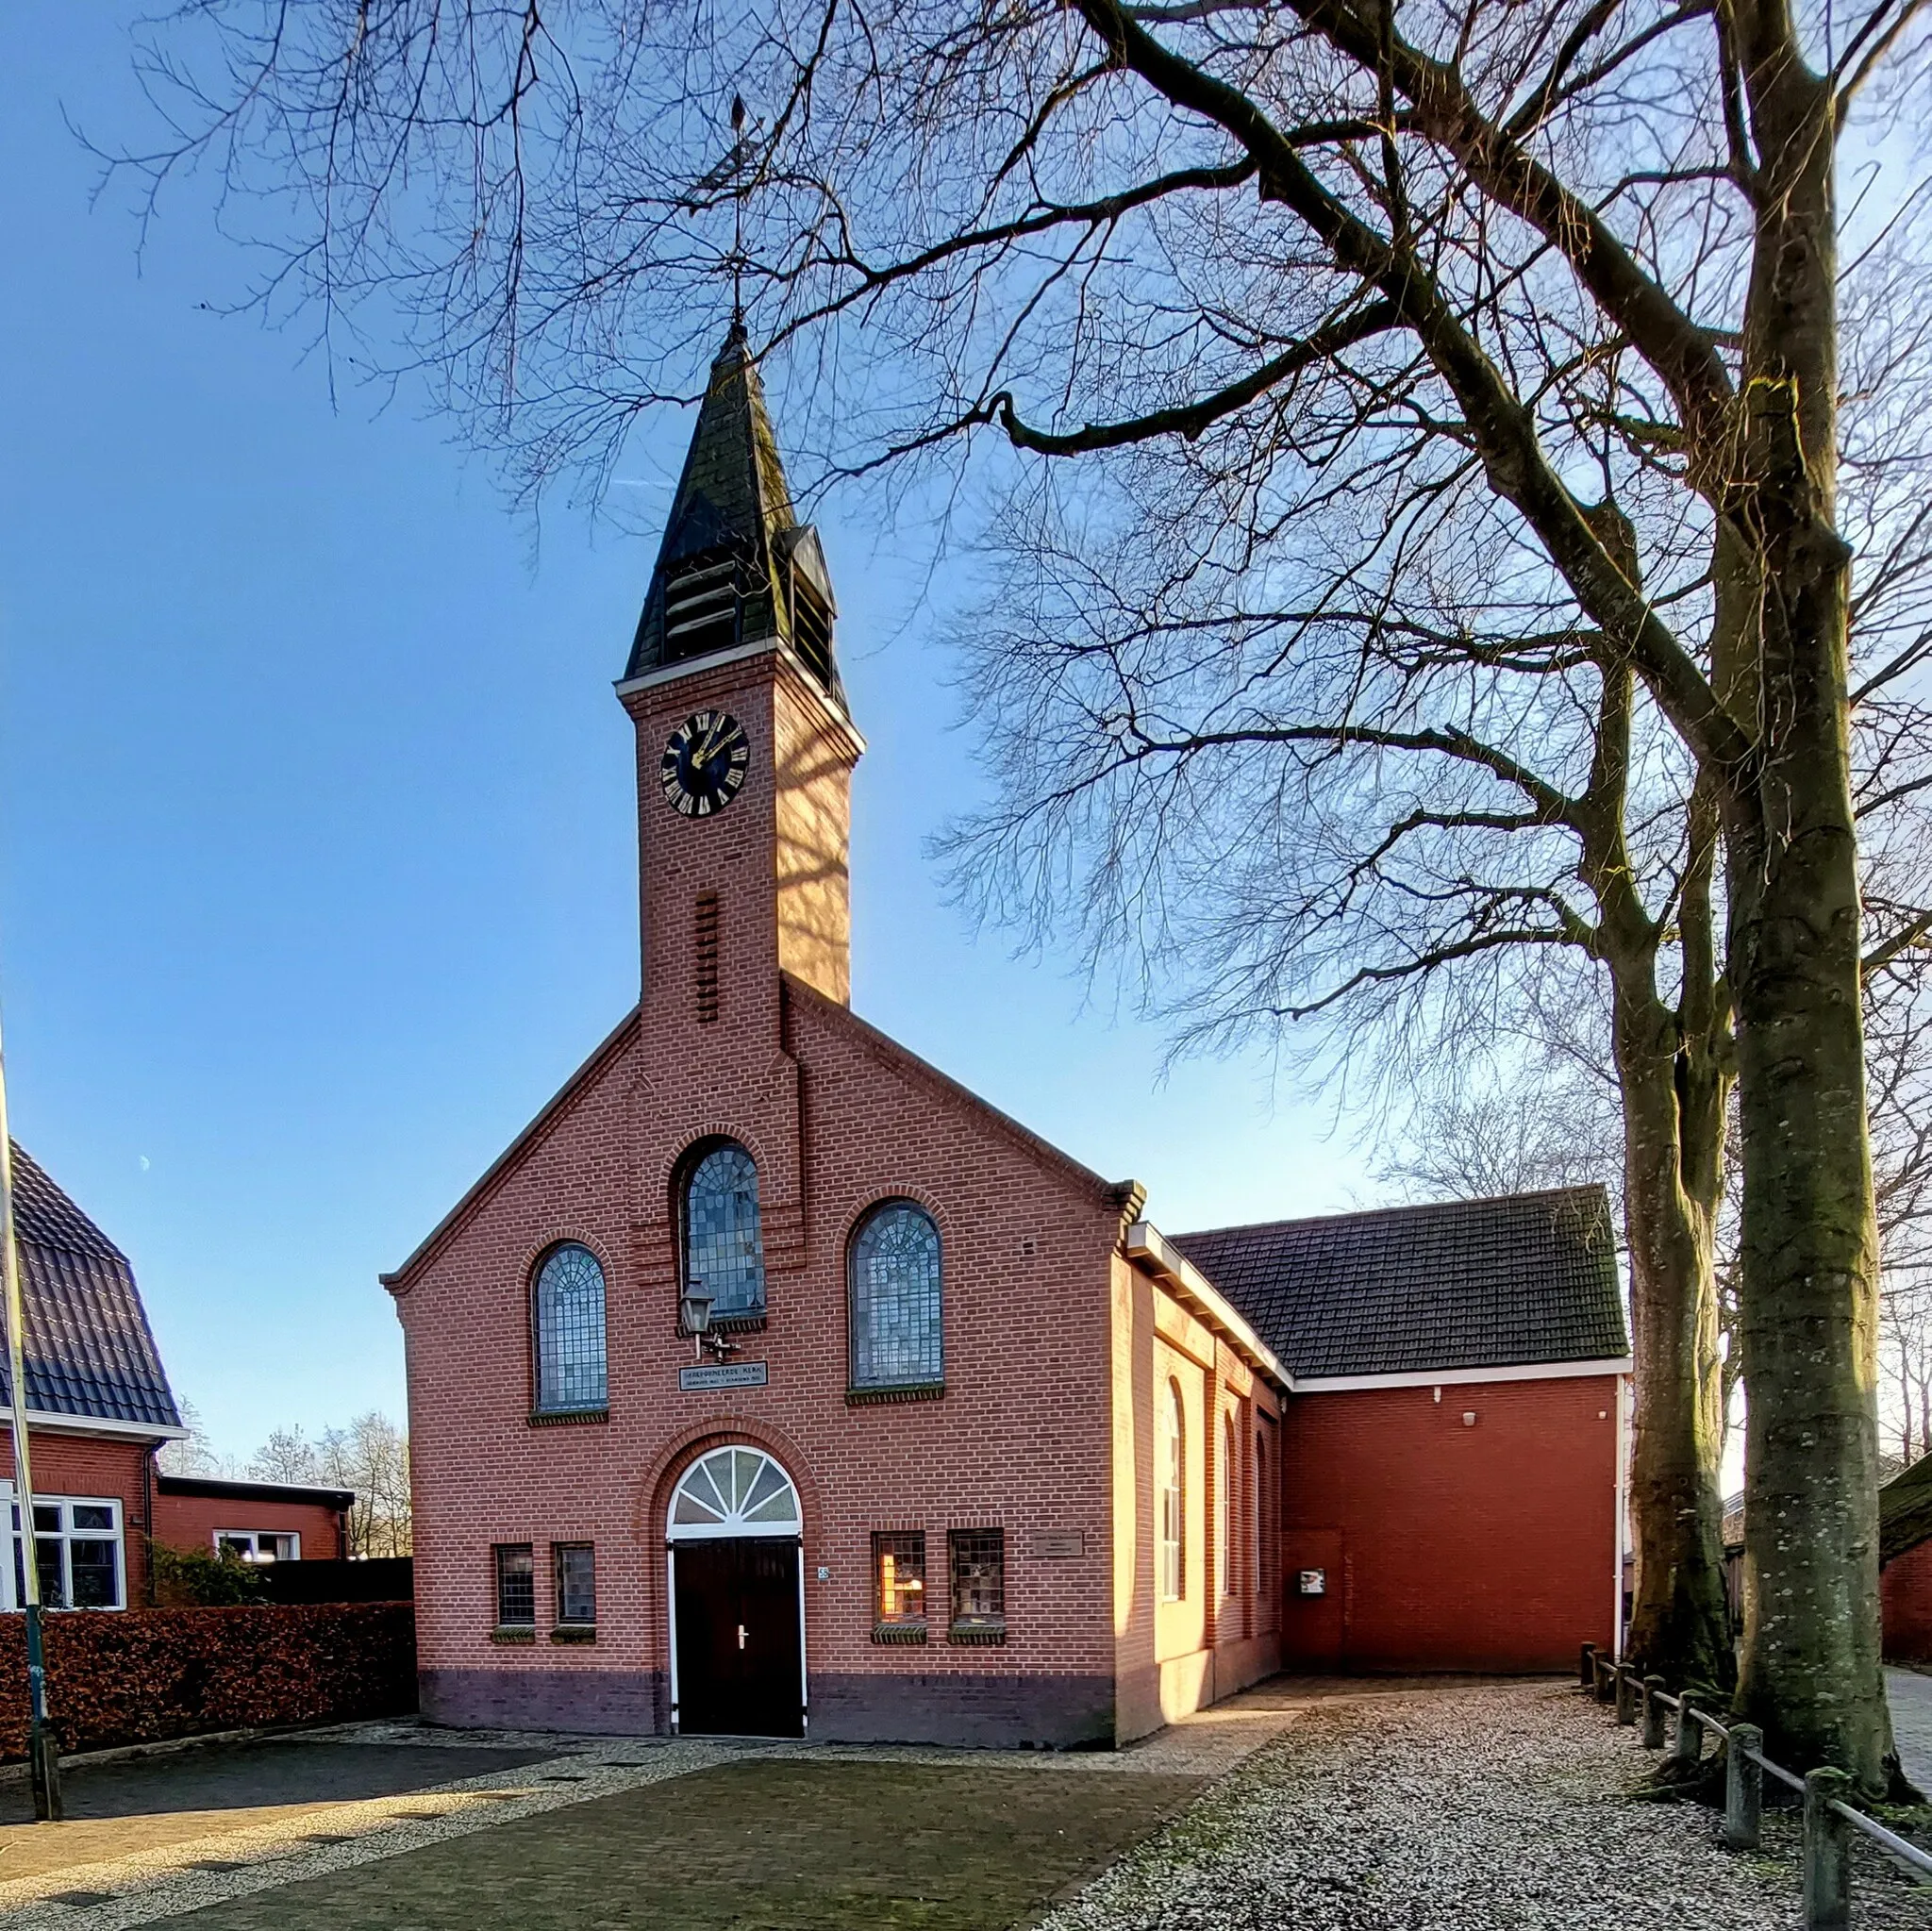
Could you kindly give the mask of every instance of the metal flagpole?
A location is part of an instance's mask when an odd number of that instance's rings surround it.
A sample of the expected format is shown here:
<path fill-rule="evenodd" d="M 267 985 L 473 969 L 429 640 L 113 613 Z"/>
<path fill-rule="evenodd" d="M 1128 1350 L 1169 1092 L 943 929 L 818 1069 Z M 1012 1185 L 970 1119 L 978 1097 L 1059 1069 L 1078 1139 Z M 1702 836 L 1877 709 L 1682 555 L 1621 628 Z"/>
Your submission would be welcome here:
<path fill-rule="evenodd" d="M 56 1740 L 48 1723 L 39 1576 L 24 1370 L 24 1314 L 14 1216 L 12 1150 L 7 1119 L 4 1044 L 0 1044 L 0 1278 L 4 1290 L 17 1521 L 18 1574 L 23 1585 L 30 1719 L 29 1756 L 36 1819 L 58 1821 L 63 1817 Z"/>

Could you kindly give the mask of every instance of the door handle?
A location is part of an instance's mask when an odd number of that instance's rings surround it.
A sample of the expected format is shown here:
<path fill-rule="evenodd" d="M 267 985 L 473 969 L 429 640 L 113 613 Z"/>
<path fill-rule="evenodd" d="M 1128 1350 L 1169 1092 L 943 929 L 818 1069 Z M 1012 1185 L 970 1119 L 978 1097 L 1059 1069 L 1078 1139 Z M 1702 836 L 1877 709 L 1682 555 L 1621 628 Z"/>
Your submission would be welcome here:
<path fill-rule="evenodd" d="M 738 1648 L 742 1652 L 746 1646 L 746 1627 L 741 1623 L 738 1627 Z"/>

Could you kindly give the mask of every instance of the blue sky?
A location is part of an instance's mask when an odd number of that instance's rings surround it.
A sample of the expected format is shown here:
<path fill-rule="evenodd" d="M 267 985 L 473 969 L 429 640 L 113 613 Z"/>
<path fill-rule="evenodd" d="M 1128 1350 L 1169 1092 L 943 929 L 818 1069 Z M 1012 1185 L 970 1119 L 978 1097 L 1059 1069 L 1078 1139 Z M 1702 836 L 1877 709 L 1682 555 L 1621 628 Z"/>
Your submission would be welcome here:
<path fill-rule="evenodd" d="M 15 8 L 0 175 L 8 244 L 0 408 L 0 971 L 15 1132 L 132 1257 L 177 1390 L 197 1404 L 219 1448 L 244 1455 L 277 1424 L 322 1429 L 373 1405 L 404 1413 L 400 1335 L 375 1274 L 398 1262 L 636 997 L 635 829 L 628 725 L 612 695 L 652 561 L 651 543 L 555 502 L 539 534 L 413 396 L 379 413 L 352 391 L 338 409 L 300 339 L 209 310 L 237 289 L 241 265 L 191 199 L 161 224 L 142 261 L 124 210 L 88 206 L 94 173 L 61 115 L 107 134 L 134 125 L 123 6 L 31 0 Z M 1274 1090 L 1258 1061 L 1191 1063 L 1160 1082 L 1158 1036 L 1087 1007 L 1063 960 L 1017 961 L 944 904 L 923 842 L 977 785 L 937 650 L 907 602 L 924 559 L 887 553 L 835 504 L 821 519 L 841 601 L 841 655 L 856 714 L 871 743 L 855 791 L 855 1005 L 865 1016 L 1103 1173 L 1143 1179 L 1168 1229 L 1325 1210 L 1373 1196 L 1365 1157 L 1317 1103 Z M 666 417 L 623 471 L 642 480 L 675 466 L 691 424 Z M 648 517 L 648 489 L 622 506 Z"/>

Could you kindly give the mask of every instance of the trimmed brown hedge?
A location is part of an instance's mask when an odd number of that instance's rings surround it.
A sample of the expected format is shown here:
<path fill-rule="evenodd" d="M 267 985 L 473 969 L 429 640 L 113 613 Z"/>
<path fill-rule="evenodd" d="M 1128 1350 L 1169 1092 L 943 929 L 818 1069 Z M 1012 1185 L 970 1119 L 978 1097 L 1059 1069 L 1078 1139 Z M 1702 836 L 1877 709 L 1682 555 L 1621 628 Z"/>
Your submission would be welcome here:
<path fill-rule="evenodd" d="M 413 1607 L 408 1602 L 379 1604 L 277 1605 L 56 1613 L 44 1619 L 49 1709 L 63 1752 L 79 1752 L 242 1727 L 352 1720 L 407 1713 L 417 1703 Z M 27 1730 L 24 1618 L 0 1615 L 0 1759 L 25 1757 Z"/>

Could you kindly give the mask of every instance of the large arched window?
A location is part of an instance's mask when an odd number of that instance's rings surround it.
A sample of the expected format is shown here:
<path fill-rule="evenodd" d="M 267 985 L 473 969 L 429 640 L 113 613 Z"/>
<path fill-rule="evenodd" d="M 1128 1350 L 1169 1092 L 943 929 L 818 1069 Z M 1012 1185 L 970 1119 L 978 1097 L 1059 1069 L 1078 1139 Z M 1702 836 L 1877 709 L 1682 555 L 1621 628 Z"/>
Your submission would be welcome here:
<path fill-rule="evenodd" d="M 1178 1382 L 1169 1381 L 1162 1425 L 1159 1528 L 1159 1587 L 1162 1599 L 1177 1602 L 1185 1593 L 1185 1408 Z"/>
<path fill-rule="evenodd" d="M 684 1188 L 682 1219 L 684 1290 L 694 1287 L 711 1298 L 710 1321 L 763 1316 L 765 1309 L 765 1273 L 762 1255 L 757 1168 L 750 1155 L 735 1142 L 723 1142 L 704 1153 L 690 1168 Z"/>
<path fill-rule="evenodd" d="M 1232 1418 L 1224 1416 L 1220 1439 L 1217 1490 L 1220 1523 L 1217 1550 L 1218 1594 L 1224 1599 L 1234 1593 L 1236 1578 L 1234 1556 L 1236 1527 L 1238 1520 L 1235 1436 Z"/>
<path fill-rule="evenodd" d="M 851 1384 L 855 1389 L 935 1386 L 943 1381 L 941 1240 L 937 1227 L 924 1209 L 901 1199 L 879 1206 L 867 1216 L 851 1243 L 848 1265 Z"/>
<path fill-rule="evenodd" d="M 532 1323 L 535 1362 L 535 1407 L 540 1413 L 603 1409 L 607 1404 L 606 1288 L 604 1273 L 593 1253 L 579 1243 L 567 1242 L 551 1249 L 539 1266 L 532 1286 Z"/>

